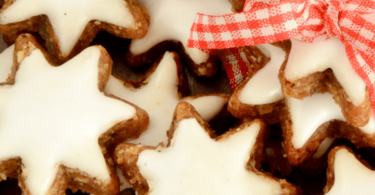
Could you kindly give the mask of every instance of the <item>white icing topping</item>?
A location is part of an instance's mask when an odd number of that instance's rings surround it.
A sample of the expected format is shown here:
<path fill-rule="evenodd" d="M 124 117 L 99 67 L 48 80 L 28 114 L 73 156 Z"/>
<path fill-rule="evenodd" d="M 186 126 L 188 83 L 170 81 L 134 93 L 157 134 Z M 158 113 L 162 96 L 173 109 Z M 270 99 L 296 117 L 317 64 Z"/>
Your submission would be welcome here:
<path fill-rule="evenodd" d="M 0 83 L 4 83 L 8 77 L 8 76 L 11 72 L 11 68 L 13 63 L 13 55 L 14 45 L 12 45 L 9 47 L 0 54 Z"/>
<path fill-rule="evenodd" d="M 126 28 L 131 26 L 134 22 L 134 19 L 128 8 L 127 2 L 123 0 L 79 0 L 79 4 L 76 0 L 17 0 L 0 15 L 0 24 L 8 24 L 23 21 L 34 16 L 43 15 L 47 15 L 52 25 L 54 31 L 59 41 L 59 46 L 63 56 L 68 56 L 81 35 L 88 22 L 92 20 L 98 20 L 109 23 Z"/>
<path fill-rule="evenodd" d="M 172 53 L 166 52 L 158 67 L 148 79 L 148 84 L 143 86 L 139 89 L 135 90 L 124 86 L 122 81 L 119 80 L 114 77 L 110 77 L 110 79 L 105 90 L 106 93 L 113 94 L 116 96 L 133 103 L 146 110 L 149 115 L 150 123 L 148 129 L 137 139 L 133 140 L 129 140 L 126 142 L 152 146 L 156 146 L 161 142 L 167 143 L 166 131 L 169 129 L 172 119 L 174 110 L 178 102 L 181 101 L 178 95 L 178 79 L 177 66 Z M 195 98 L 186 98 L 181 100 L 191 103 L 201 115 L 204 120 L 210 120 L 221 111 L 227 100 L 219 96 L 212 95 Z"/>
<path fill-rule="evenodd" d="M 332 144 L 334 142 L 335 138 L 331 138 L 327 137 L 321 144 L 318 148 L 316 152 L 313 156 L 314 159 L 320 159 L 318 158 L 322 157 Z"/>
<path fill-rule="evenodd" d="M 354 105 L 358 106 L 363 102 L 366 95 L 366 86 L 364 82 L 355 72 L 352 67 L 346 54 L 344 46 L 338 38 L 334 37 L 328 40 L 323 39 L 326 37 L 319 37 L 321 38 L 313 43 L 307 43 L 292 39 L 292 47 L 286 67 L 285 72 L 285 76 L 287 80 L 295 80 L 306 76 L 312 73 L 325 70 L 331 67 L 337 79 L 343 87 Z"/>
<path fill-rule="evenodd" d="M 155 150 L 145 150 L 140 155 L 137 164 L 142 175 L 146 178 L 150 188 L 150 195 L 165 194 L 177 194 L 181 195 L 194 194 L 210 194 L 221 195 L 234 194 L 238 195 L 261 194 L 281 194 L 281 187 L 276 181 L 263 176 L 259 176 L 252 172 L 245 169 L 247 163 L 250 157 L 250 153 L 255 142 L 260 128 L 256 122 L 243 130 L 231 135 L 228 139 L 220 141 L 213 141 L 199 124 L 196 119 L 185 119 L 180 122 L 175 132 L 169 148 L 161 148 L 159 152 Z"/>
<path fill-rule="evenodd" d="M 326 122 L 330 121 L 335 119 L 345 121 L 345 119 L 341 112 L 340 108 L 334 101 L 331 94 L 326 93 L 324 94 L 315 94 L 311 97 L 307 97 L 303 100 L 300 100 L 292 98 L 287 98 L 287 103 L 289 107 L 291 118 L 293 122 L 292 128 L 293 130 L 293 134 L 292 141 L 295 148 L 301 148 L 311 136 L 319 126 Z"/>
<path fill-rule="evenodd" d="M 279 101 L 284 98 L 281 87 L 278 77 L 279 70 L 281 66 L 285 59 L 286 53 L 280 48 L 274 46 L 270 44 L 265 44 L 256 46 L 261 50 L 263 54 L 270 58 L 270 61 L 250 79 L 239 95 L 239 99 L 242 103 L 256 105 L 273 103 Z"/>
<path fill-rule="evenodd" d="M 369 169 L 365 166 L 351 153 L 346 149 L 342 149 L 337 151 L 335 155 L 334 170 L 334 183 L 331 189 L 326 195 L 351 195 L 358 194 L 369 195 L 374 194 L 374 186 L 373 182 L 375 179 L 375 172 Z"/>
<path fill-rule="evenodd" d="M 46 194 L 55 177 L 60 164 L 73 168 L 77 168 L 107 183 L 110 178 L 104 157 L 98 144 L 98 137 L 119 122 L 132 118 L 135 113 L 135 108 L 121 101 L 105 96 L 98 88 L 98 62 L 101 55 L 100 50 L 96 47 L 90 47 L 74 58 L 63 65 L 56 67 L 48 63 L 40 50 L 33 51 L 31 55 L 25 58 L 16 74 L 16 81 L 14 85 L 8 85 L 0 86 L 0 149 L 0 161 L 19 156 L 25 168 L 22 169 L 22 175 L 26 178 L 25 183 L 32 194 Z"/>
<path fill-rule="evenodd" d="M 293 133 L 292 141 L 295 148 L 302 148 L 303 146 L 319 126 L 326 122 L 333 120 L 340 120 L 346 122 L 344 117 L 339 106 L 335 102 L 332 95 L 328 93 L 323 94 L 315 94 L 311 97 L 307 97 L 303 100 L 300 100 L 292 98 L 287 98 L 287 103 L 293 123 L 292 127 Z M 375 119 L 374 115 L 372 115 L 369 122 L 366 126 L 360 128 L 364 133 L 371 134 L 375 133 Z"/>
<path fill-rule="evenodd" d="M 138 55 L 144 53 L 157 44 L 163 41 L 170 40 L 175 40 L 180 41 L 183 45 L 187 54 L 189 55 L 196 64 L 199 64 L 207 61 L 209 55 L 198 49 L 194 48 L 186 48 L 187 42 L 190 35 L 190 30 L 197 13 L 200 13 L 212 15 L 222 15 L 231 13 L 231 5 L 228 0 L 154 0 L 138 0 L 139 3 L 147 8 L 150 16 L 150 24 L 147 35 L 144 38 L 131 41 L 130 52 L 135 55 Z"/>

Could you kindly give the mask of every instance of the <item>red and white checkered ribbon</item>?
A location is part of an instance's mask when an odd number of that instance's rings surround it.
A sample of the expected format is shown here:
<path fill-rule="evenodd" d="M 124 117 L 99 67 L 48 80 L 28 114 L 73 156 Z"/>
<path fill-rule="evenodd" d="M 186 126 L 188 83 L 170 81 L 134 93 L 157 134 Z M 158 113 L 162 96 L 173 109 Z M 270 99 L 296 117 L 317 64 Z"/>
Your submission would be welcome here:
<path fill-rule="evenodd" d="M 230 84 L 232 90 L 233 92 L 241 82 L 245 80 L 248 75 L 249 71 L 250 63 L 247 58 L 244 52 L 236 48 L 230 48 L 228 49 L 220 50 L 218 54 L 216 54 L 221 60 L 225 68 Z"/>
<path fill-rule="evenodd" d="M 375 112 L 375 25 L 362 18 L 361 15 L 375 13 L 375 1 L 371 0 L 270 0 L 266 3 L 259 0 L 247 0 L 245 4 L 243 12 L 235 14 L 230 14 L 222 16 L 210 16 L 198 14 L 192 27 L 190 37 L 188 40 L 188 47 L 204 49 L 221 49 L 230 48 L 234 52 L 234 48 L 249 45 L 255 45 L 275 42 L 287 39 L 294 38 L 306 42 L 311 42 L 316 38 L 322 35 L 327 35 L 328 38 L 334 36 L 338 37 L 345 46 L 348 57 L 354 69 L 357 73 L 365 82 L 369 90 L 371 98 L 374 114 Z M 228 73 L 229 78 L 234 77 Z"/>

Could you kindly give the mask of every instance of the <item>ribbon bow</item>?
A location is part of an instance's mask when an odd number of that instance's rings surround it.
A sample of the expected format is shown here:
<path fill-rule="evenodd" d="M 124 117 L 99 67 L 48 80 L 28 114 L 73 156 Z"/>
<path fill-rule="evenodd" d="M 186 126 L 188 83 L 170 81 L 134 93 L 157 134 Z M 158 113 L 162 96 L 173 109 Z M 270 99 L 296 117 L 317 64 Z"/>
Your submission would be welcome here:
<path fill-rule="evenodd" d="M 319 36 L 326 35 L 328 39 L 333 36 L 338 37 L 345 46 L 346 52 L 354 70 L 364 81 L 369 89 L 373 110 L 375 114 L 375 25 L 362 18 L 361 15 L 375 13 L 375 1 L 369 0 L 263 0 L 263 3 L 258 0 L 247 0 L 244 7 L 243 12 L 239 13 L 220 16 L 210 16 L 198 14 L 192 27 L 190 37 L 188 40 L 188 47 L 204 49 L 220 49 L 231 48 L 229 53 L 236 53 L 236 61 L 243 63 L 245 62 L 239 58 L 240 52 L 236 47 L 269 43 L 275 42 L 292 38 L 306 42 L 312 42 Z M 235 64 L 232 61 L 225 60 L 224 65 L 231 66 L 225 63 Z M 229 79 L 234 76 L 228 75 Z"/>

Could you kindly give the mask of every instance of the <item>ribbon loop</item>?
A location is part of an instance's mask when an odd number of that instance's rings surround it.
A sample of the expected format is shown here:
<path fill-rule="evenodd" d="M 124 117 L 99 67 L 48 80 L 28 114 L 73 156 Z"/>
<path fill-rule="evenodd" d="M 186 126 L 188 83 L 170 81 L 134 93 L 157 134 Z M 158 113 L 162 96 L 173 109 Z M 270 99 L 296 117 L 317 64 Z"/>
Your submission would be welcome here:
<path fill-rule="evenodd" d="M 325 3 L 327 3 L 327 8 L 324 13 L 323 19 L 325 28 L 328 38 L 330 38 L 334 36 L 338 37 L 341 41 L 342 37 L 340 28 L 338 24 L 339 13 L 340 13 L 343 7 L 342 4 L 343 6 L 342 2 L 338 2 L 337 0 L 331 0 Z"/>
<path fill-rule="evenodd" d="M 190 47 L 204 49 L 220 49 L 231 48 L 232 54 L 237 47 L 275 42 L 292 38 L 307 42 L 312 42 L 317 38 L 325 34 L 328 39 L 334 36 L 339 38 L 345 46 L 348 56 L 353 68 L 357 73 L 365 82 L 369 90 L 372 102 L 373 112 L 375 112 L 375 14 L 373 17 L 373 23 L 366 21 L 361 15 L 366 14 L 375 13 L 375 8 L 375 1 L 371 0 L 246 0 L 243 13 L 232 14 L 221 16 L 208 16 L 199 13 L 192 27 L 190 37 L 186 46 Z M 242 61 L 239 57 L 233 62 Z"/>

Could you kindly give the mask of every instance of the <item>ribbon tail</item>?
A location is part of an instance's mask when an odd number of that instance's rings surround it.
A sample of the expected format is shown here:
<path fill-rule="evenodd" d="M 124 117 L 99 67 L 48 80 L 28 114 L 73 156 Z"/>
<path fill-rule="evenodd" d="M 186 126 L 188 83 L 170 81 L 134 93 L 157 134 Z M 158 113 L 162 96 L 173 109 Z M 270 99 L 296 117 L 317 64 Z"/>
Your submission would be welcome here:
<path fill-rule="evenodd" d="M 366 85 L 369 91 L 372 107 L 372 111 L 374 115 L 375 113 L 375 55 L 369 55 L 366 53 L 355 48 L 351 45 L 347 43 L 345 43 L 346 52 L 351 63 L 353 68 L 358 75 L 362 78 Z"/>
<path fill-rule="evenodd" d="M 224 67 L 225 67 L 228 78 L 230 83 L 231 89 L 233 92 L 237 87 L 238 85 L 246 79 L 248 75 L 251 70 L 249 69 L 250 65 L 250 63 L 245 54 L 240 48 L 230 48 L 232 49 L 228 49 L 220 50 L 220 52 L 216 55 L 219 57 L 222 62 Z"/>
<path fill-rule="evenodd" d="M 221 49 L 239 47 L 249 45 L 256 45 L 280 41 L 292 38 L 299 34 L 300 30 L 301 16 L 295 5 L 289 4 L 285 4 L 275 8 L 278 12 L 274 13 L 269 9 L 265 8 L 250 12 L 245 12 L 233 14 L 229 14 L 220 16 L 213 16 L 201 14 L 197 15 L 192 27 L 189 38 L 187 42 L 187 47 L 203 49 Z M 277 24 L 272 25 L 271 21 L 277 21 Z M 303 7 L 304 4 L 300 5 Z"/>

